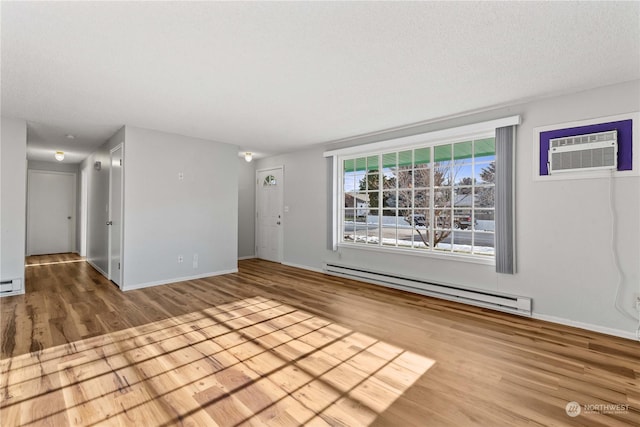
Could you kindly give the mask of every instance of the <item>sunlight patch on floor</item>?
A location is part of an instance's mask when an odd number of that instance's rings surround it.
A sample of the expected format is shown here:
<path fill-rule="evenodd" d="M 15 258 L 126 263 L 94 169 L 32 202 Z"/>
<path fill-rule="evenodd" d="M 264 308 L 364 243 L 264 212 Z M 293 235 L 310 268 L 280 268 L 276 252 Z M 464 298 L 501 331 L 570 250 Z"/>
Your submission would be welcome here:
<path fill-rule="evenodd" d="M 55 261 L 50 262 L 36 263 L 26 263 L 24 267 L 43 266 L 73 263 L 85 262 L 85 259 L 79 259 L 75 260 Z"/>
<path fill-rule="evenodd" d="M 247 424 L 274 426 L 312 424 L 369 425 L 436 362 L 432 359 L 413 353 L 274 300 L 256 297 L 224 304 L 204 310 L 0 361 L 1 382 L 0 407 L 5 425 L 37 425 L 47 423 L 79 425 L 121 424 L 168 425 L 179 421 L 196 425 L 233 426 Z"/>

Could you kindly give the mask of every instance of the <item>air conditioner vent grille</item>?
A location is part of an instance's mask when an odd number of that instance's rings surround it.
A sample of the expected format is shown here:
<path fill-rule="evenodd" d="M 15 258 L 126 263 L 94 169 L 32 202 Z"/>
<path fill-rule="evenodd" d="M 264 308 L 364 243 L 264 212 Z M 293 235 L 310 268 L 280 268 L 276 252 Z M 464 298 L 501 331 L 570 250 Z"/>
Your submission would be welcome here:
<path fill-rule="evenodd" d="M 550 139 L 550 147 L 560 147 L 569 145 L 573 145 L 590 143 L 606 141 L 617 141 L 617 131 L 611 131 L 589 134 L 569 137 Z"/>
<path fill-rule="evenodd" d="M 607 148 L 600 148 L 577 151 L 561 152 L 552 154 L 552 167 L 553 171 L 580 169 L 602 168 L 601 167 L 613 165 L 615 160 L 615 147 L 609 147 Z"/>
<path fill-rule="evenodd" d="M 617 130 L 604 132 L 560 138 L 550 140 L 549 159 L 549 172 L 552 173 L 588 170 L 617 169 Z"/>

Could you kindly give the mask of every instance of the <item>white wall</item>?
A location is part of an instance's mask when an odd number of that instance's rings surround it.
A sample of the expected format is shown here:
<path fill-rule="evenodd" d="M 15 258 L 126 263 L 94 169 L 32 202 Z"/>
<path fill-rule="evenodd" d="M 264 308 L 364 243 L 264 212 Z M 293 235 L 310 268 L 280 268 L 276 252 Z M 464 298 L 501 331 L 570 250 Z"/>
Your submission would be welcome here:
<path fill-rule="evenodd" d="M 281 155 L 259 160 L 256 166 L 257 170 L 284 165 L 284 206 L 288 206 L 289 211 L 283 213 L 284 257 L 283 262 L 288 264 L 305 266 L 316 269 L 320 269 L 327 258 L 327 193 L 328 179 L 326 161 L 322 155 L 325 150 L 320 148 Z"/>
<path fill-rule="evenodd" d="M 88 175 L 87 182 L 88 187 L 87 234 L 87 250 L 86 259 L 99 271 L 106 276 L 108 272 L 108 227 L 106 223 L 108 219 L 110 161 L 110 149 L 125 141 L 125 131 L 124 127 L 117 132 L 95 152 L 81 163 L 80 169 L 86 171 Z M 93 165 L 97 161 L 101 161 L 101 170 L 96 170 Z"/>
<path fill-rule="evenodd" d="M 237 271 L 238 237 L 238 159 L 236 146 L 127 126 L 124 171 L 124 289 L 129 289 L 230 272 Z M 198 267 L 193 267 L 193 254 L 198 254 Z M 179 254 L 185 259 L 181 264 L 177 261 Z M 181 172 L 184 179 L 178 179 Z"/>
<path fill-rule="evenodd" d="M 255 162 L 247 162 L 240 157 L 238 171 L 238 258 L 246 258 L 255 256 Z"/>
<path fill-rule="evenodd" d="M 609 190 L 612 184 L 616 229 L 616 249 L 623 274 L 622 298 L 626 311 L 638 316 L 638 312 L 634 311 L 634 294 L 640 291 L 640 177 L 615 178 L 612 182 L 607 178 L 545 182 L 533 180 L 533 127 L 542 126 L 632 112 L 640 110 L 640 81 L 636 81 L 527 104 L 522 108 L 524 120 L 518 134 L 516 205 L 518 265 L 519 275 L 497 275 L 498 289 L 521 295 L 531 295 L 534 299 L 534 311 L 540 317 L 552 320 L 564 319 L 581 326 L 606 332 L 634 337 L 638 322 L 625 317 L 613 307 L 619 279 L 612 252 L 612 221 Z M 640 150 L 640 135 L 634 135 L 633 151 Z"/>
<path fill-rule="evenodd" d="M 25 257 L 26 214 L 26 122 L 22 120 L 1 117 L 0 150 L 0 233 L 0 281 L 21 279 L 22 289 L 13 293 L 24 293 Z"/>
<path fill-rule="evenodd" d="M 284 230 L 284 262 L 319 269 L 326 260 L 468 287 L 493 290 L 511 294 L 533 297 L 533 312 L 539 317 L 632 338 L 639 324 L 615 310 L 614 301 L 618 279 L 611 248 L 611 220 L 609 204 L 609 179 L 596 179 L 543 182 L 533 180 L 534 127 L 595 118 L 640 110 L 640 80 L 628 83 L 546 99 L 391 133 L 259 160 L 256 165 L 258 169 L 278 165 L 285 166 L 284 203 L 291 208 L 285 215 Z M 342 248 L 338 253 L 327 250 L 328 201 L 326 196 L 328 183 L 327 160 L 322 157 L 323 151 L 457 126 L 508 116 L 521 113 L 523 121 L 517 132 L 516 175 L 518 273 L 512 276 L 496 274 L 493 266 L 474 264 L 423 257 L 394 255 L 356 249 Z M 614 209 L 617 213 L 617 248 L 623 273 L 622 293 L 627 311 L 631 311 L 634 293 L 639 292 L 640 270 L 640 177 L 614 178 Z M 634 150 L 640 149 L 636 134 Z"/>

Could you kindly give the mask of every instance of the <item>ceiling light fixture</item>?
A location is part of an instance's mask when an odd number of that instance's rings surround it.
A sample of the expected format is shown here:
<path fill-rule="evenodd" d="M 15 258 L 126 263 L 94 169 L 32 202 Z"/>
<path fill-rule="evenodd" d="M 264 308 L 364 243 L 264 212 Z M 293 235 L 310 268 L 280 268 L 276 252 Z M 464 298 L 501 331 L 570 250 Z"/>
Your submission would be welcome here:
<path fill-rule="evenodd" d="M 75 139 L 75 135 L 71 134 L 66 134 L 66 136 L 65 134 L 66 138 L 71 140 Z"/>
<path fill-rule="evenodd" d="M 253 154 L 250 152 L 245 152 L 244 157 L 247 162 L 251 162 Z"/>
<path fill-rule="evenodd" d="M 63 151 L 56 151 L 54 156 L 56 160 L 61 161 L 63 161 L 65 156 Z"/>

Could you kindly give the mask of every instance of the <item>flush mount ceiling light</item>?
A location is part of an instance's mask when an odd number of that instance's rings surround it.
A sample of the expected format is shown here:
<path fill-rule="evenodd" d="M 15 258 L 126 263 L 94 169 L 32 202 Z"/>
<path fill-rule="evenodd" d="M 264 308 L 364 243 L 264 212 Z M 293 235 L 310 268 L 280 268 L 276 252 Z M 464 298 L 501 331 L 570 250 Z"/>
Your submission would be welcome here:
<path fill-rule="evenodd" d="M 251 162 L 252 158 L 252 156 L 253 156 L 251 152 L 245 152 L 244 157 L 247 162 Z"/>
<path fill-rule="evenodd" d="M 66 138 L 71 140 L 75 139 L 75 135 L 71 134 L 66 134 L 65 136 Z"/>
<path fill-rule="evenodd" d="M 60 161 L 64 160 L 64 158 L 65 156 L 63 151 L 56 151 L 54 156 L 56 160 Z"/>

